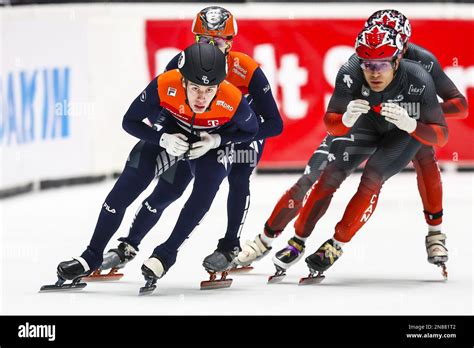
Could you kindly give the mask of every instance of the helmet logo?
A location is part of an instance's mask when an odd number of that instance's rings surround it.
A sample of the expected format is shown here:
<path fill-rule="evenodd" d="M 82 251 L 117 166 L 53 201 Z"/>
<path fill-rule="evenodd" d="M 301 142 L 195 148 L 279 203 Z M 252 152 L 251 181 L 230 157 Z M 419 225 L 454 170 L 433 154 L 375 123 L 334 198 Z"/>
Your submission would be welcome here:
<path fill-rule="evenodd" d="M 209 81 L 207 76 L 203 75 L 201 79 L 202 79 L 203 83 L 207 85 L 208 83 L 209 85 Z"/>
<path fill-rule="evenodd" d="M 411 35 L 411 26 L 409 21 L 407 20 L 404 25 L 404 32 L 407 37 L 410 37 Z"/>
<path fill-rule="evenodd" d="M 397 34 L 396 37 L 395 42 L 396 40 L 396 45 L 397 49 L 402 50 L 403 48 L 403 42 L 401 34 Z"/>
<path fill-rule="evenodd" d="M 368 19 L 364 27 L 368 27 L 376 24 L 389 27 L 395 30 L 401 34 L 404 41 L 408 41 L 411 35 L 411 30 L 409 21 L 403 14 L 396 10 L 380 10 L 372 14 Z"/>
<path fill-rule="evenodd" d="M 185 55 L 184 51 L 182 51 L 178 60 L 178 69 L 180 69 L 184 66 L 185 60 Z"/>
<path fill-rule="evenodd" d="M 201 12 L 200 16 L 203 23 L 207 30 L 220 30 L 224 29 L 227 20 L 230 16 L 229 12 L 220 7 L 208 7 Z"/>
<path fill-rule="evenodd" d="M 371 31 L 364 32 L 361 43 L 369 47 L 377 48 L 387 44 L 391 46 L 394 46 L 390 38 L 390 33 L 380 26 L 374 26 Z M 398 48 L 398 39 L 401 40 L 401 37 L 398 33 L 397 38 L 399 38 L 395 40 Z M 403 43 L 401 47 L 403 48 Z"/>
<path fill-rule="evenodd" d="M 397 19 L 390 16 L 389 15 L 388 13 L 385 13 L 381 19 L 374 21 L 374 24 L 381 24 L 392 28 L 397 29 Z"/>
<path fill-rule="evenodd" d="M 140 98 L 140 100 L 143 102 L 145 102 L 147 97 L 146 92 L 146 90 L 145 90 L 141 93 Z"/>
<path fill-rule="evenodd" d="M 362 90 L 361 92 L 363 96 L 368 97 L 370 94 L 370 89 L 368 88 L 364 85 L 362 86 Z"/>

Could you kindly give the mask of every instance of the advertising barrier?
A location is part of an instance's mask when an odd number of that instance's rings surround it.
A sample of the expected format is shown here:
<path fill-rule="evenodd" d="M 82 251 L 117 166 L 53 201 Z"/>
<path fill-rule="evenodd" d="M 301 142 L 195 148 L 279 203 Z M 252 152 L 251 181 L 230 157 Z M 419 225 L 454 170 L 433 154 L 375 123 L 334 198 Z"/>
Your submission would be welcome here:
<path fill-rule="evenodd" d="M 203 4 L 69 4 L 0 8 L 0 154 L 0 194 L 16 187 L 32 187 L 41 182 L 91 176 L 104 176 L 121 171 L 131 148 L 138 140 L 123 131 L 121 121 L 128 107 L 153 77 L 162 72 L 167 63 L 179 50 L 192 43 L 191 22 Z M 267 76 L 284 120 L 285 129 L 282 135 L 267 142 L 260 168 L 302 168 L 325 134 L 322 116 L 333 89 L 337 71 L 352 53 L 354 39 L 368 15 L 381 7 L 377 4 L 276 4 L 228 4 L 237 19 L 239 30 L 232 49 L 249 54 L 259 63 Z M 413 31 L 412 41 L 428 49 L 436 55 L 444 69 L 468 100 L 472 116 L 474 110 L 474 52 L 472 48 L 474 30 L 473 5 L 443 4 L 424 6 L 420 4 L 405 4 L 397 7 L 411 19 Z M 440 160 L 457 165 L 474 162 L 474 148 L 472 144 L 474 122 L 472 117 L 462 120 L 449 121 L 450 137 L 448 144 L 437 151 Z"/>
<path fill-rule="evenodd" d="M 295 19 L 291 20 L 279 19 L 246 20 L 239 20 L 239 32 L 235 39 L 233 49 L 249 54 L 260 64 L 270 83 L 284 121 L 285 128 L 281 136 L 271 139 L 267 142 L 260 166 L 277 168 L 303 167 L 326 133 L 322 118 L 334 88 L 336 75 L 339 68 L 354 52 L 353 44 L 356 36 L 364 24 L 364 20 L 330 19 Z M 474 42 L 474 21 L 458 20 L 412 20 L 412 41 L 434 53 L 445 71 L 468 100 L 470 107 L 470 115 L 474 114 L 474 52 L 470 43 Z M 146 43 L 150 78 L 162 71 L 168 62 L 180 49 L 192 43 L 189 21 L 149 20 L 146 25 Z M 474 136 L 474 122 L 472 116 L 464 120 L 453 120 L 449 122 L 450 139 L 447 145 L 437 151 L 439 160 L 458 161 L 474 161 L 474 147 L 470 141 Z"/>

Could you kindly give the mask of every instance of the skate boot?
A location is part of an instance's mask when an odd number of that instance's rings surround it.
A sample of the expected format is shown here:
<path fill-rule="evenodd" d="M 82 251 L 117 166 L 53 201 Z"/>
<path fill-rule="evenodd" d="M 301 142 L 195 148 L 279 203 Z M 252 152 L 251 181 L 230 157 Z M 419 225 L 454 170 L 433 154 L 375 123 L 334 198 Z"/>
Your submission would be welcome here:
<path fill-rule="evenodd" d="M 81 281 L 82 278 L 89 275 L 91 271 L 86 261 L 81 257 L 77 257 L 72 260 L 62 262 L 58 265 L 57 270 L 57 274 L 58 278 L 57 282 L 53 285 L 45 285 L 40 288 L 40 292 L 50 291 L 67 290 L 72 290 L 74 289 L 79 290 L 84 288 L 87 284 Z M 65 284 L 66 280 L 71 280 L 71 283 Z"/>
<path fill-rule="evenodd" d="M 277 252 L 274 256 L 272 260 L 276 268 L 276 273 L 268 278 L 268 283 L 277 283 L 281 281 L 286 275 L 286 270 L 294 264 L 299 261 L 304 254 L 305 248 L 304 242 L 295 237 L 293 237 L 288 241 L 288 245 L 283 249 Z"/>
<path fill-rule="evenodd" d="M 203 266 L 210 275 L 210 280 L 201 282 L 201 290 L 211 289 L 224 288 L 230 287 L 232 283 L 232 279 L 227 279 L 228 272 L 234 265 L 234 260 L 237 256 L 239 252 L 239 248 L 235 246 L 234 250 L 222 251 L 217 249 L 211 254 L 206 257 L 203 261 Z M 216 280 L 217 276 L 217 272 L 221 272 L 221 279 Z"/>
<path fill-rule="evenodd" d="M 448 276 L 446 265 L 445 263 L 448 261 L 448 250 L 445 245 L 446 241 L 446 235 L 438 231 L 435 232 L 429 232 L 425 239 L 425 244 L 427 252 L 427 258 L 429 263 L 434 264 L 441 267 L 441 271 L 443 276 L 446 281 Z"/>
<path fill-rule="evenodd" d="M 270 252 L 272 248 L 266 245 L 262 240 L 260 235 L 257 235 L 253 241 L 246 241 L 242 249 L 239 253 L 236 259 L 237 265 L 244 267 L 249 267 L 252 262 L 257 261 L 261 259 Z"/>
<path fill-rule="evenodd" d="M 140 288 L 139 295 L 147 295 L 152 293 L 156 288 L 156 284 L 157 280 L 164 276 L 167 271 L 164 265 L 156 255 L 152 255 L 149 259 L 144 262 L 141 268 L 142 273 L 145 279 L 146 283 L 144 287 Z"/>
<path fill-rule="evenodd" d="M 117 273 L 120 268 L 124 268 L 127 263 L 134 259 L 138 251 L 132 246 L 122 241 L 116 249 L 110 249 L 105 255 L 102 263 L 99 269 L 94 272 L 89 276 L 83 279 L 87 282 L 94 281 L 98 281 L 119 280 L 123 277 L 123 273 Z M 102 273 L 102 271 L 109 269 L 111 270 L 107 273 Z"/>
<path fill-rule="evenodd" d="M 341 256 L 343 252 L 342 248 L 335 243 L 333 239 L 329 239 L 314 253 L 306 258 L 305 261 L 309 268 L 310 274 L 306 277 L 301 278 L 299 284 L 303 285 L 319 283 L 326 277 L 322 274 Z"/>

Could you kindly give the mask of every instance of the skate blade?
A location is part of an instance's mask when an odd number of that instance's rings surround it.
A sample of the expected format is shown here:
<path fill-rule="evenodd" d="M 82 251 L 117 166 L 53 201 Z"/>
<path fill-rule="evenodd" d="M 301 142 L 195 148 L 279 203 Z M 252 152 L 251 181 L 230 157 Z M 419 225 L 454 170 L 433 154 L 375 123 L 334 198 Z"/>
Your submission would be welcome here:
<path fill-rule="evenodd" d="M 437 266 L 441 267 L 441 272 L 444 279 L 446 282 L 448 279 L 448 275 L 447 268 L 445 264 L 440 264 Z"/>
<path fill-rule="evenodd" d="M 68 291 L 75 290 L 81 290 L 87 286 L 87 284 L 85 283 L 76 283 L 78 284 L 73 284 L 53 285 L 45 285 L 40 288 L 39 292 L 48 292 L 59 291 L 70 290 Z"/>
<path fill-rule="evenodd" d="M 112 274 L 114 275 L 106 274 L 96 274 L 98 275 L 93 275 L 86 277 L 82 278 L 85 282 L 108 281 L 117 281 L 121 279 L 124 275 L 125 274 Z"/>
<path fill-rule="evenodd" d="M 280 283 L 286 276 L 286 274 L 282 274 L 284 275 L 273 275 L 268 277 L 267 284 L 273 284 Z"/>
<path fill-rule="evenodd" d="M 314 276 L 304 277 L 300 278 L 299 283 L 299 285 L 307 285 L 318 284 L 322 282 L 325 278 L 325 276 L 323 275 L 317 275 L 319 276 Z"/>
<path fill-rule="evenodd" d="M 119 280 L 123 277 L 123 273 L 118 273 L 117 274 L 118 270 L 117 268 L 113 268 L 107 273 L 102 273 L 102 270 L 99 269 L 95 271 L 88 276 L 87 277 L 83 277 L 82 279 L 87 282 L 102 281 L 112 281 Z"/>
<path fill-rule="evenodd" d="M 210 290 L 214 289 L 227 288 L 231 286 L 233 280 L 231 279 L 224 279 L 226 280 L 203 281 L 201 282 L 200 287 L 201 290 Z"/>
<path fill-rule="evenodd" d="M 247 273 L 253 270 L 255 268 L 252 266 L 238 266 L 240 267 L 235 267 L 230 269 L 228 272 L 231 273 L 235 274 L 238 273 Z"/>
<path fill-rule="evenodd" d="M 156 288 L 156 285 L 154 285 L 147 287 L 148 286 L 142 287 L 139 290 L 139 296 L 149 295 L 153 293 Z"/>

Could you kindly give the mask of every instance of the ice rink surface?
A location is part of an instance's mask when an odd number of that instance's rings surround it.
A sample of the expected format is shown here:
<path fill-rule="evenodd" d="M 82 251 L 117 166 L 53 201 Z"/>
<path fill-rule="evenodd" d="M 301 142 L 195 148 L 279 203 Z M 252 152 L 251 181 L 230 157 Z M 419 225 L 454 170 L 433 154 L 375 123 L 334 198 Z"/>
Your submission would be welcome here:
<path fill-rule="evenodd" d="M 107 283 L 90 283 L 84 290 L 73 292 L 37 293 L 41 285 L 56 282 L 55 268 L 59 262 L 81 254 L 91 237 L 101 205 L 114 182 L 110 180 L 104 183 L 44 191 L 0 201 L 1 255 L 1 301 L 0 314 L 15 315 L 84 315 L 88 314 L 159 315 L 354 315 L 378 314 L 385 315 L 473 315 L 473 174 L 443 173 L 445 212 L 443 230 L 447 235 L 449 281 L 443 281 L 439 269 L 426 261 L 424 239 L 427 232 L 414 173 L 402 173 L 389 180 L 383 188 L 377 208 L 371 219 L 344 249 L 344 255 L 326 274 L 326 280 L 319 285 L 297 286 L 298 278 L 308 275 L 304 259 L 288 271 L 288 275 L 281 284 L 266 285 L 267 277 L 275 271 L 270 257 L 293 235 L 292 223 L 274 243 L 273 253 L 255 264 L 252 273 L 231 276 L 234 281 L 230 288 L 204 291 L 199 289 L 200 281 L 209 278 L 201 265 L 204 257 L 213 251 L 226 226 L 226 204 L 228 185 L 224 182 L 207 216 L 181 249 L 176 265 L 160 280 L 153 295 L 138 297 L 138 290 L 144 283 L 140 270 L 141 264 L 151 253 L 154 247 L 166 239 L 189 192 L 165 211 L 159 223 L 143 241 L 137 258 L 127 266 L 123 280 Z M 241 239 L 252 239 L 261 231 L 264 223 L 281 194 L 295 182 L 297 175 L 254 175 L 251 185 L 252 197 L 250 209 Z M 344 182 L 326 213 L 307 242 L 306 256 L 315 251 L 324 241 L 332 236 L 334 227 L 341 217 L 346 205 L 356 190 L 361 175 L 356 173 Z M 117 246 L 116 238 L 125 235 L 140 202 L 151 191 L 151 187 L 129 208 L 121 227 L 108 246 Z"/>

